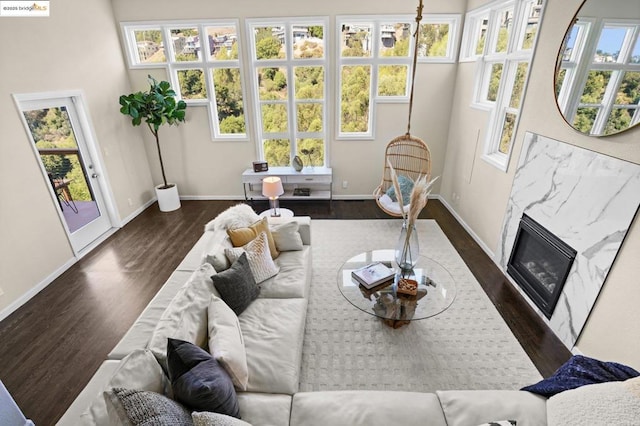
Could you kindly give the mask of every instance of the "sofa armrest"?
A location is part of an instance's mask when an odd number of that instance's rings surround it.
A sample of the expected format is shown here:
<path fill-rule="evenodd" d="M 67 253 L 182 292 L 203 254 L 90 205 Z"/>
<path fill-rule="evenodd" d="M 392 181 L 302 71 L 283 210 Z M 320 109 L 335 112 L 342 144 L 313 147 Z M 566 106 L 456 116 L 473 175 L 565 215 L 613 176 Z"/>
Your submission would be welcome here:
<path fill-rule="evenodd" d="M 507 390 L 462 390 L 458 391 L 436 391 L 448 426 L 459 426 L 478 425 L 494 421 L 515 420 L 518 426 L 546 426 L 546 398 L 525 391 Z"/>
<path fill-rule="evenodd" d="M 292 221 L 298 222 L 299 226 L 299 231 L 302 241 L 304 245 L 311 245 L 311 218 L 308 216 L 281 217 L 270 217 L 269 215 L 268 219 L 269 223 L 274 224 L 280 224 Z"/>

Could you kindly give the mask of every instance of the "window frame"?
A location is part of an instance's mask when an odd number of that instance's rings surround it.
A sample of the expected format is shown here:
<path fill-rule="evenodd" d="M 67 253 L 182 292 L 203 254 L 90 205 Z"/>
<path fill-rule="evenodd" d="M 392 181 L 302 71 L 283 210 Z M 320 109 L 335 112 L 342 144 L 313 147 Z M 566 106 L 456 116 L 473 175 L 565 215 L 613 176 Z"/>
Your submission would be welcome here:
<path fill-rule="evenodd" d="M 409 98 L 412 72 L 413 68 L 412 59 L 414 48 L 415 16 L 406 14 L 397 15 L 336 15 L 336 34 L 335 49 L 337 82 L 336 89 L 336 95 L 335 136 L 336 140 L 375 140 L 376 107 L 376 103 L 409 103 Z M 342 132 L 341 127 L 342 71 L 343 66 L 357 66 L 360 65 L 369 66 L 371 70 L 369 91 L 368 132 Z M 367 57 L 343 57 L 341 48 L 342 38 L 342 24 L 372 24 L 372 36 L 371 55 Z M 406 57 L 393 56 L 387 57 L 380 56 L 381 25 L 390 23 L 406 23 L 410 25 L 409 49 Z M 380 65 L 392 65 L 407 66 L 407 78 L 405 96 L 379 96 L 378 91 L 378 74 Z"/>
<path fill-rule="evenodd" d="M 447 43 L 447 51 L 445 56 L 425 56 L 418 54 L 417 63 L 456 63 L 458 56 L 458 47 L 460 44 L 462 14 L 430 14 L 428 15 L 424 15 L 420 23 L 421 27 L 425 25 L 444 24 L 449 24 L 449 35 Z"/>
<path fill-rule="evenodd" d="M 259 158 L 265 161 L 264 140 L 288 139 L 290 143 L 290 159 L 297 155 L 297 149 L 298 139 L 323 139 L 324 160 L 323 167 L 327 167 L 330 163 L 330 147 L 327 142 L 329 109 L 328 95 L 329 91 L 329 80 L 328 75 L 329 67 L 330 25 L 328 16 L 317 16 L 313 17 L 293 17 L 259 18 L 245 19 L 245 26 L 248 48 L 248 67 L 250 71 L 250 81 L 253 98 L 252 107 L 254 118 L 252 123 L 255 127 L 256 137 L 256 146 Z M 302 66 L 308 67 L 317 66 L 324 67 L 323 96 L 322 100 L 308 99 L 302 103 L 319 103 L 323 105 L 322 118 L 323 128 L 321 132 L 300 132 L 297 128 L 297 109 L 298 101 L 295 96 L 295 68 Z M 271 66 L 282 66 L 287 68 L 287 100 L 270 100 L 269 103 L 278 104 L 286 104 L 288 108 L 287 124 L 289 129 L 285 132 L 264 132 L 261 107 L 267 102 L 260 99 L 260 90 L 257 74 L 259 68 L 267 68 Z M 324 45 L 323 58 L 293 58 L 293 27 L 297 25 L 310 26 L 323 25 L 323 39 Z M 288 56 L 284 59 L 257 59 L 254 27 L 273 27 L 285 26 L 285 45 Z"/>
<path fill-rule="evenodd" d="M 241 31 L 239 19 L 216 19 L 210 20 L 130 21 L 120 23 L 129 69 L 165 69 L 169 80 L 179 99 L 183 100 L 191 107 L 204 106 L 208 108 L 211 137 L 213 141 L 249 141 L 246 98 L 246 85 L 244 75 L 242 55 L 243 48 L 241 39 L 239 35 Z M 214 69 L 238 69 L 242 94 L 245 129 L 245 133 L 221 133 L 213 75 Z M 208 27 L 236 27 L 236 41 L 238 48 L 238 58 L 227 60 L 211 60 L 206 52 L 210 52 L 209 38 L 203 35 Z M 200 40 L 200 58 L 194 61 L 179 61 L 175 60 L 174 46 L 171 40 L 171 29 L 197 28 Z M 139 62 L 137 43 L 135 36 L 136 31 L 145 30 L 160 30 L 164 48 L 165 62 Z M 192 69 L 201 69 L 204 74 L 204 87 L 206 91 L 206 97 L 202 99 L 193 99 L 185 98 L 181 92 L 178 72 Z"/>
<path fill-rule="evenodd" d="M 502 171 L 507 171 L 524 101 L 542 18 L 547 2 L 543 0 L 539 8 L 539 15 L 533 18 L 531 14 L 539 0 L 497 0 L 478 9 L 468 12 L 463 39 L 461 62 L 477 61 L 473 96 L 471 107 L 489 112 L 489 118 L 481 158 Z M 509 9 L 513 11 L 506 48 L 504 52 L 495 52 L 500 28 L 499 21 L 503 13 Z M 516 109 L 510 105 L 512 95 L 514 91 L 518 67 L 523 62 L 528 63 L 524 79 L 519 104 Z M 502 71 L 495 101 L 487 100 L 493 65 L 502 63 Z M 505 120 L 508 114 L 515 116 L 507 153 L 501 150 L 501 142 Z M 522 48 L 529 18 L 537 20 L 537 30 L 530 48 Z M 482 54 L 476 53 L 483 21 L 488 16 L 486 35 Z"/>

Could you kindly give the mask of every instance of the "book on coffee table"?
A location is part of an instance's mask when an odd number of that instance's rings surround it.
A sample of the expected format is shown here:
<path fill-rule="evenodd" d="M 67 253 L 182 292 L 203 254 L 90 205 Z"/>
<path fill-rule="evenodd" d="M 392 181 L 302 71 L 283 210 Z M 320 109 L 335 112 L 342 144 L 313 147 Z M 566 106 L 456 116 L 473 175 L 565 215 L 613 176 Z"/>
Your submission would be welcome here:
<path fill-rule="evenodd" d="M 380 262 L 375 262 L 355 270 L 351 272 L 352 277 L 367 289 L 370 289 L 393 279 L 395 275 L 395 271 Z"/>

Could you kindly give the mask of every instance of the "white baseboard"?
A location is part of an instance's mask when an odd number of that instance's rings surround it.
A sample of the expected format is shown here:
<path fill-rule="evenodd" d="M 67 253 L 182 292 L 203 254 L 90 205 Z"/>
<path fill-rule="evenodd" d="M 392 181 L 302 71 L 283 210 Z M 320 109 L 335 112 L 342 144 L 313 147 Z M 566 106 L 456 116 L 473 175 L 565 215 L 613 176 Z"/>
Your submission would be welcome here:
<path fill-rule="evenodd" d="M 122 227 L 128 223 L 139 215 L 150 206 L 157 201 L 157 197 L 154 196 L 154 197 L 123 219 L 121 220 L 120 227 Z"/>
<path fill-rule="evenodd" d="M 4 320 L 7 317 L 27 302 L 46 287 L 63 273 L 77 262 L 79 258 L 73 257 L 66 262 L 43 280 L 35 286 L 30 289 L 8 306 L 0 312 L 0 321 Z"/>
<path fill-rule="evenodd" d="M 240 200 L 244 201 L 245 197 L 241 195 L 205 195 L 201 196 L 193 195 L 181 195 L 180 198 L 182 200 L 200 200 L 204 201 L 211 200 L 219 200 L 223 201 L 228 200 Z"/>
<path fill-rule="evenodd" d="M 433 197 L 438 199 L 456 219 L 476 242 L 495 264 L 495 254 L 462 218 L 444 198 L 439 195 L 435 197 Z"/>

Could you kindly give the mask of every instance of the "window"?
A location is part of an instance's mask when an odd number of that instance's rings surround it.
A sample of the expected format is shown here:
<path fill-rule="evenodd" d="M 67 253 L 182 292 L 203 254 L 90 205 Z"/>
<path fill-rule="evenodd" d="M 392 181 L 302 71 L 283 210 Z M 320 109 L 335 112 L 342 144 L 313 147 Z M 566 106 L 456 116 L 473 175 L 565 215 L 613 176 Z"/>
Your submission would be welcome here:
<path fill-rule="evenodd" d="M 619 132 L 635 124 L 640 121 L 638 87 L 640 87 L 640 22 L 629 20 L 598 20 L 580 17 L 575 23 L 564 44 L 563 56 L 556 85 L 556 92 L 559 105 L 565 117 L 581 132 L 596 135 L 605 135 Z"/>
<path fill-rule="evenodd" d="M 243 99 L 244 99 L 239 57 L 238 26 L 237 21 L 201 22 L 131 23 L 121 24 L 127 49 L 130 68 L 146 69 L 151 68 L 165 68 L 174 89 L 183 100 L 192 106 L 208 106 L 210 114 L 213 138 L 234 139 L 247 140 Z"/>
<path fill-rule="evenodd" d="M 420 27 L 418 51 L 418 62 L 422 63 L 431 62 L 452 63 L 456 62 L 461 15 L 429 15 L 422 18 Z"/>
<path fill-rule="evenodd" d="M 270 166 L 288 166 L 293 156 L 306 152 L 305 157 L 310 158 L 313 166 L 322 166 L 328 163 L 326 152 L 327 100 L 325 79 L 327 66 L 327 18 L 279 18 L 263 20 L 247 20 L 252 80 L 254 94 L 257 135 L 260 142 L 259 151 Z"/>
<path fill-rule="evenodd" d="M 412 63 L 411 56 L 413 49 L 413 31 L 412 16 L 343 17 L 337 17 L 338 50 L 338 89 L 339 93 L 338 126 L 337 133 L 339 138 L 373 139 L 374 106 L 376 102 L 408 102 L 408 96 Z"/>
<path fill-rule="evenodd" d="M 484 147 L 483 159 L 501 169 L 506 171 L 516 130 L 523 98 L 543 5 L 543 0 L 514 0 L 494 2 L 468 14 L 463 39 L 461 60 L 467 61 L 476 60 L 478 65 L 473 106 L 489 111 L 490 115 Z"/>

